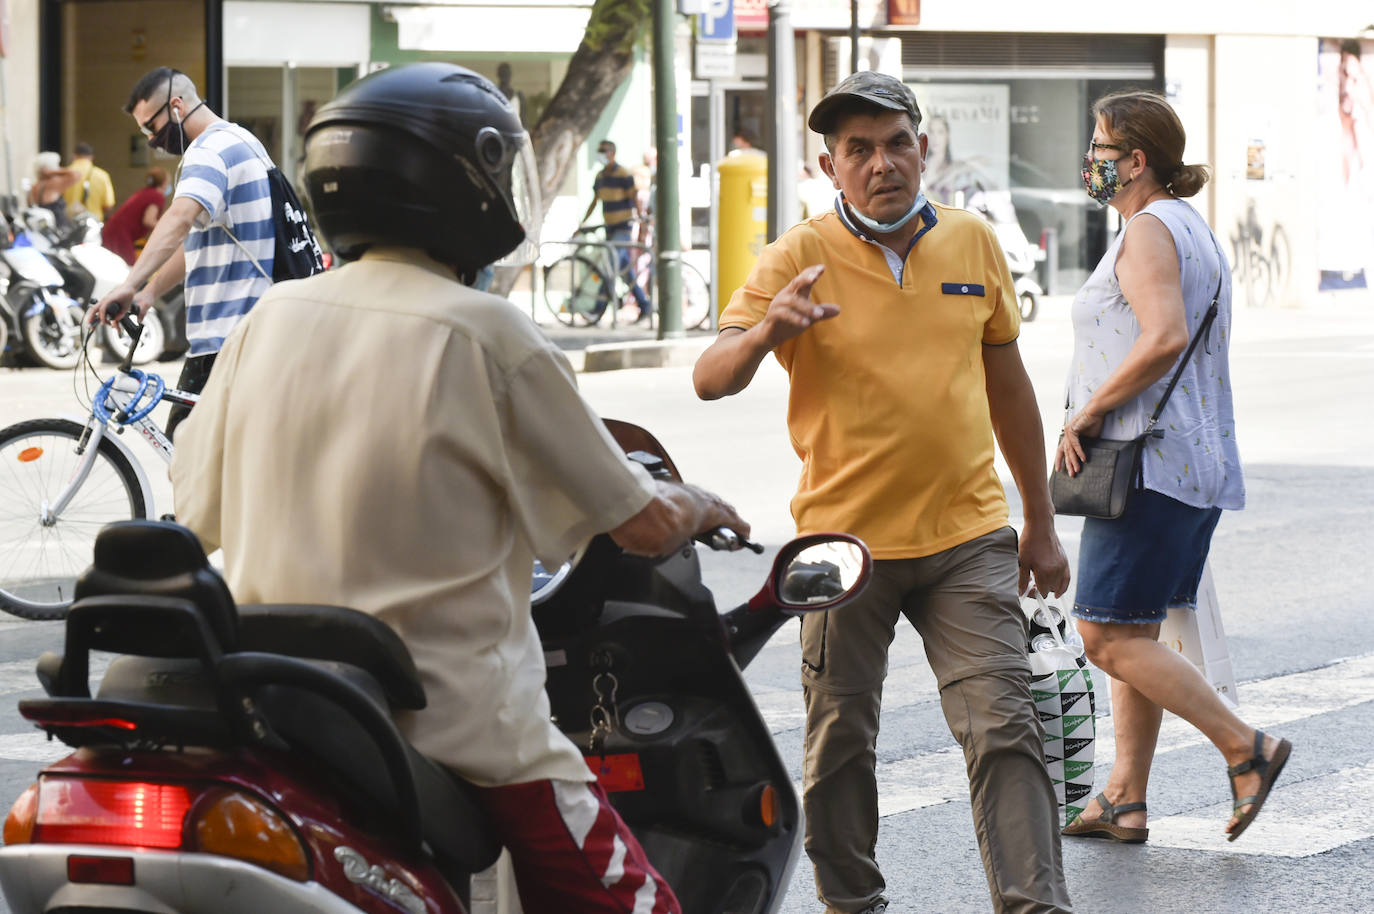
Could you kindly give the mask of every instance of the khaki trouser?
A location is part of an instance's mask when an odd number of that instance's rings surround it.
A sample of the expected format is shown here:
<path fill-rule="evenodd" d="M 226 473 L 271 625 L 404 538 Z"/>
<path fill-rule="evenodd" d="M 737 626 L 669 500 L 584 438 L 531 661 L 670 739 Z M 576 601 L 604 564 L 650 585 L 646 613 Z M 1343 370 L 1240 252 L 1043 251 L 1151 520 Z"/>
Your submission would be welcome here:
<path fill-rule="evenodd" d="M 1070 904 L 1063 876 L 1056 798 L 1043 759 L 1042 732 L 1030 693 L 1025 624 L 1016 598 L 1017 557 L 1015 532 L 1008 527 L 930 557 L 877 561 L 869 588 L 857 602 L 835 611 L 802 617 L 802 680 L 807 715 L 803 779 L 806 850 L 813 863 L 818 894 L 828 914 L 859 912 L 881 896 L 886 886 L 875 857 L 878 826 L 875 751 L 882 686 L 898 615 L 903 613 L 919 632 L 939 687 L 942 707 L 951 732 L 962 746 L 969 775 L 973 820 L 995 912 L 1069 912 Z"/>

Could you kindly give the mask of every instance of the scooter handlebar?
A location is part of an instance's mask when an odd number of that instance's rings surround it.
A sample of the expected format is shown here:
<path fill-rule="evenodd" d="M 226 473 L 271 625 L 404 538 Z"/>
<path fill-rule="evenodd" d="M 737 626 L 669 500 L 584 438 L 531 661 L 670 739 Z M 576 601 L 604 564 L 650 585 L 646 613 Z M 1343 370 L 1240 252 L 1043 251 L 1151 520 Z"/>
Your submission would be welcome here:
<path fill-rule="evenodd" d="M 731 529 L 721 526 L 697 535 L 694 539 L 716 551 L 737 551 L 746 548 L 760 555 L 765 551 L 763 545 L 741 537 Z"/>

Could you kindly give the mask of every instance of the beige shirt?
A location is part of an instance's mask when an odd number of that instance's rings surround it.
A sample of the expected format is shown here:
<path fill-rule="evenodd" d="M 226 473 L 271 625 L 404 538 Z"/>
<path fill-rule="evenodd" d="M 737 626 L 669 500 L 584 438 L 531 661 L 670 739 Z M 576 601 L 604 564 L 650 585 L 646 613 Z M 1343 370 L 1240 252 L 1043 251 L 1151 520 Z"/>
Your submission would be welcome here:
<path fill-rule="evenodd" d="M 578 749 L 551 724 L 541 645 L 528 608 L 534 556 L 554 568 L 594 533 L 614 528 L 648 505 L 655 488 L 645 471 L 629 462 L 576 390 L 575 376 L 565 357 L 508 301 L 460 286 L 445 268 L 412 250 L 382 249 L 336 271 L 274 286 L 226 340 L 199 404 L 178 431 L 172 472 L 177 518 L 199 535 L 208 551 L 222 545 L 228 583 L 238 602 L 334 603 L 368 612 L 396 629 L 414 657 L 428 696 L 427 708 L 398 716 L 402 730 L 419 750 L 486 787 L 549 778 L 592 780 Z"/>

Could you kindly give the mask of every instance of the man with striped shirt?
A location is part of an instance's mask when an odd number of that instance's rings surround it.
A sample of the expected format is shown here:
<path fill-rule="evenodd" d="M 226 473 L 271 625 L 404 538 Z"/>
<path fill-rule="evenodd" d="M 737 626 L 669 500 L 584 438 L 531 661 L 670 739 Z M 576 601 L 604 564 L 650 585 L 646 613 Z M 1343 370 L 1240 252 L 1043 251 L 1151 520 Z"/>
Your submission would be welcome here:
<path fill-rule="evenodd" d="M 635 219 L 640 217 L 637 190 L 633 174 L 615 161 L 616 145 L 608 140 L 602 140 L 598 147 L 597 161 L 603 166 L 593 183 L 594 197 L 582 219 L 584 223 L 589 219 L 597 203 L 601 203 L 607 239 L 614 244 L 618 268 L 630 287 L 640 312 L 636 322 L 647 321 L 652 313 L 652 305 L 644 290 L 637 285 L 631 265 L 631 249 L 627 246 L 631 239 Z"/>
<path fill-rule="evenodd" d="M 275 237 L 267 172 L 274 165 L 259 141 L 244 128 L 220 118 L 200 99 L 193 81 L 180 71 L 161 66 L 142 77 L 134 87 L 124 110 L 132 115 L 151 146 L 182 157 L 174 196 L 126 280 L 101 300 L 88 318 L 115 322 L 134 307 L 141 318 L 157 297 L 184 280 L 189 354 L 178 383 L 180 390 L 200 392 L 223 341 L 271 284 Z M 166 428 L 169 435 L 190 410 L 174 406 Z"/>

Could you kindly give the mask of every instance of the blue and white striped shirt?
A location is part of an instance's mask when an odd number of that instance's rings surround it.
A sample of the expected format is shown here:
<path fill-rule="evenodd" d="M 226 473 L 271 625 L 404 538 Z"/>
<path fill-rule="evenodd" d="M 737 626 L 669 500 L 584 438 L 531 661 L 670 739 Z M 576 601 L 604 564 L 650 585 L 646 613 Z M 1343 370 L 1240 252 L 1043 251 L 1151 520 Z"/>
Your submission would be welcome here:
<path fill-rule="evenodd" d="M 189 145 L 183 157 L 175 197 L 190 197 L 204 208 L 185 242 L 186 264 L 185 288 L 187 333 L 192 357 L 218 352 L 226 336 L 271 285 L 274 255 L 274 228 L 267 172 L 273 163 L 258 140 L 243 127 L 223 121 L 211 125 Z M 235 244 L 225 229 L 231 230 L 248 253 Z"/>

